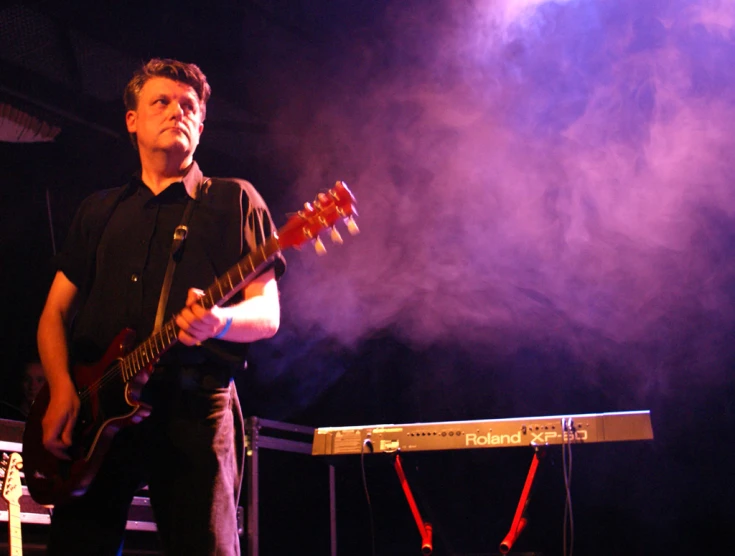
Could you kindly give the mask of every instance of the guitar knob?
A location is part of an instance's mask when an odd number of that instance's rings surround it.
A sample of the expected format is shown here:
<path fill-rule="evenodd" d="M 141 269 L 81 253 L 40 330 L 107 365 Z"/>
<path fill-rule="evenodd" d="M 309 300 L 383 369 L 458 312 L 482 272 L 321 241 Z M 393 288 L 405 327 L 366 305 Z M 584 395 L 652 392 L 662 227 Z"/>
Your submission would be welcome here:
<path fill-rule="evenodd" d="M 322 255 L 326 254 L 326 248 L 320 237 L 317 237 L 314 243 L 314 247 L 317 254 L 321 256 Z"/>
<path fill-rule="evenodd" d="M 351 216 L 347 219 L 346 224 L 346 226 L 348 230 L 348 231 L 351 235 L 355 235 L 359 233 L 359 229 L 354 219 L 355 218 Z"/>
<path fill-rule="evenodd" d="M 342 244 L 343 244 L 343 241 L 341 236 L 336 228 L 337 227 L 332 227 L 331 230 L 330 237 L 333 243 Z"/>

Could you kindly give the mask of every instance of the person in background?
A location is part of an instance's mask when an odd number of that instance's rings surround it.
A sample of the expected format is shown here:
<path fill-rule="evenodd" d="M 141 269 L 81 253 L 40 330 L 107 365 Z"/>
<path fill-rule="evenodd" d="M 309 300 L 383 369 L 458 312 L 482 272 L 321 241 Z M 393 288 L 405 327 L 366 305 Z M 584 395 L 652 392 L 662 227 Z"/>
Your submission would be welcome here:
<path fill-rule="evenodd" d="M 39 392 L 46 382 L 44 370 L 41 364 L 38 360 L 33 360 L 26 363 L 20 384 L 20 388 L 17 395 L 10 399 L 5 399 L 0 402 L 0 418 L 9 419 L 19 421 L 24 421 L 28 415 L 32 404 Z"/>

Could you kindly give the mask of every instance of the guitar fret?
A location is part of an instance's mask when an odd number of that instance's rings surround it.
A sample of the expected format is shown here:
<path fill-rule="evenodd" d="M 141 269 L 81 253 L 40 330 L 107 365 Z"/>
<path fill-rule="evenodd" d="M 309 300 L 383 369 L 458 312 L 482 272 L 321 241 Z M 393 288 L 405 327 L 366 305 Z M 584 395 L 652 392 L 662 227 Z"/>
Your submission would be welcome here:
<path fill-rule="evenodd" d="M 264 248 L 261 247 L 258 251 L 257 254 L 259 255 L 259 259 L 257 265 L 255 266 L 258 266 L 264 262 L 267 258 L 266 252 Z"/>
<path fill-rule="evenodd" d="M 21 528 L 20 505 L 17 503 L 8 503 L 9 538 L 10 552 L 10 556 L 22 556 L 22 537 Z"/>

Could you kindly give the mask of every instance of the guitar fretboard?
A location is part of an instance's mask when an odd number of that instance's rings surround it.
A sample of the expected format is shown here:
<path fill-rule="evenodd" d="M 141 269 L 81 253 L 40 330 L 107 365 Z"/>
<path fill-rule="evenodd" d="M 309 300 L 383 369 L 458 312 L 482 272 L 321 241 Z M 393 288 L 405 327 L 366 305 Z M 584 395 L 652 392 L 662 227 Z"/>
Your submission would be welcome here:
<path fill-rule="evenodd" d="M 273 257 L 280 249 L 277 237 L 274 236 L 258 249 L 249 254 L 234 265 L 205 290 L 199 302 L 201 306 L 208 310 L 216 306 L 221 306 L 255 278 L 271 261 Z M 134 378 L 142 371 L 151 368 L 162 356 L 169 349 L 177 343 L 179 329 L 175 322 L 175 317 L 172 317 L 164 323 L 159 331 L 154 333 L 123 358 L 112 372 L 119 372 L 124 382 L 128 382 Z"/>
<path fill-rule="evenodd" d="M 17 503 L 8 503 L 9 517 L 9 536 L 10 556 L 22 556 L 22 538 L 21 527 L 20 504 L 16 502 Z"/>

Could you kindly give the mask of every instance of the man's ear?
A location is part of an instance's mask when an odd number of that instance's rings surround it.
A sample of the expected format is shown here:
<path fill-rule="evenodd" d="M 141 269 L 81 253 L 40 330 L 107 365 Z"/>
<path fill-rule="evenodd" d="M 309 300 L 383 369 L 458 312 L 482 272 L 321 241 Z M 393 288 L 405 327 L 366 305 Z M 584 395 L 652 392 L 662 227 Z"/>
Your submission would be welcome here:
<path fill-rule="evenodd" d="M 137 129 L 137 112 L 133 110 L 129 110 L 126 114 L 126 123 L 127 129 L 129 133 L 136 133 Z"/>

